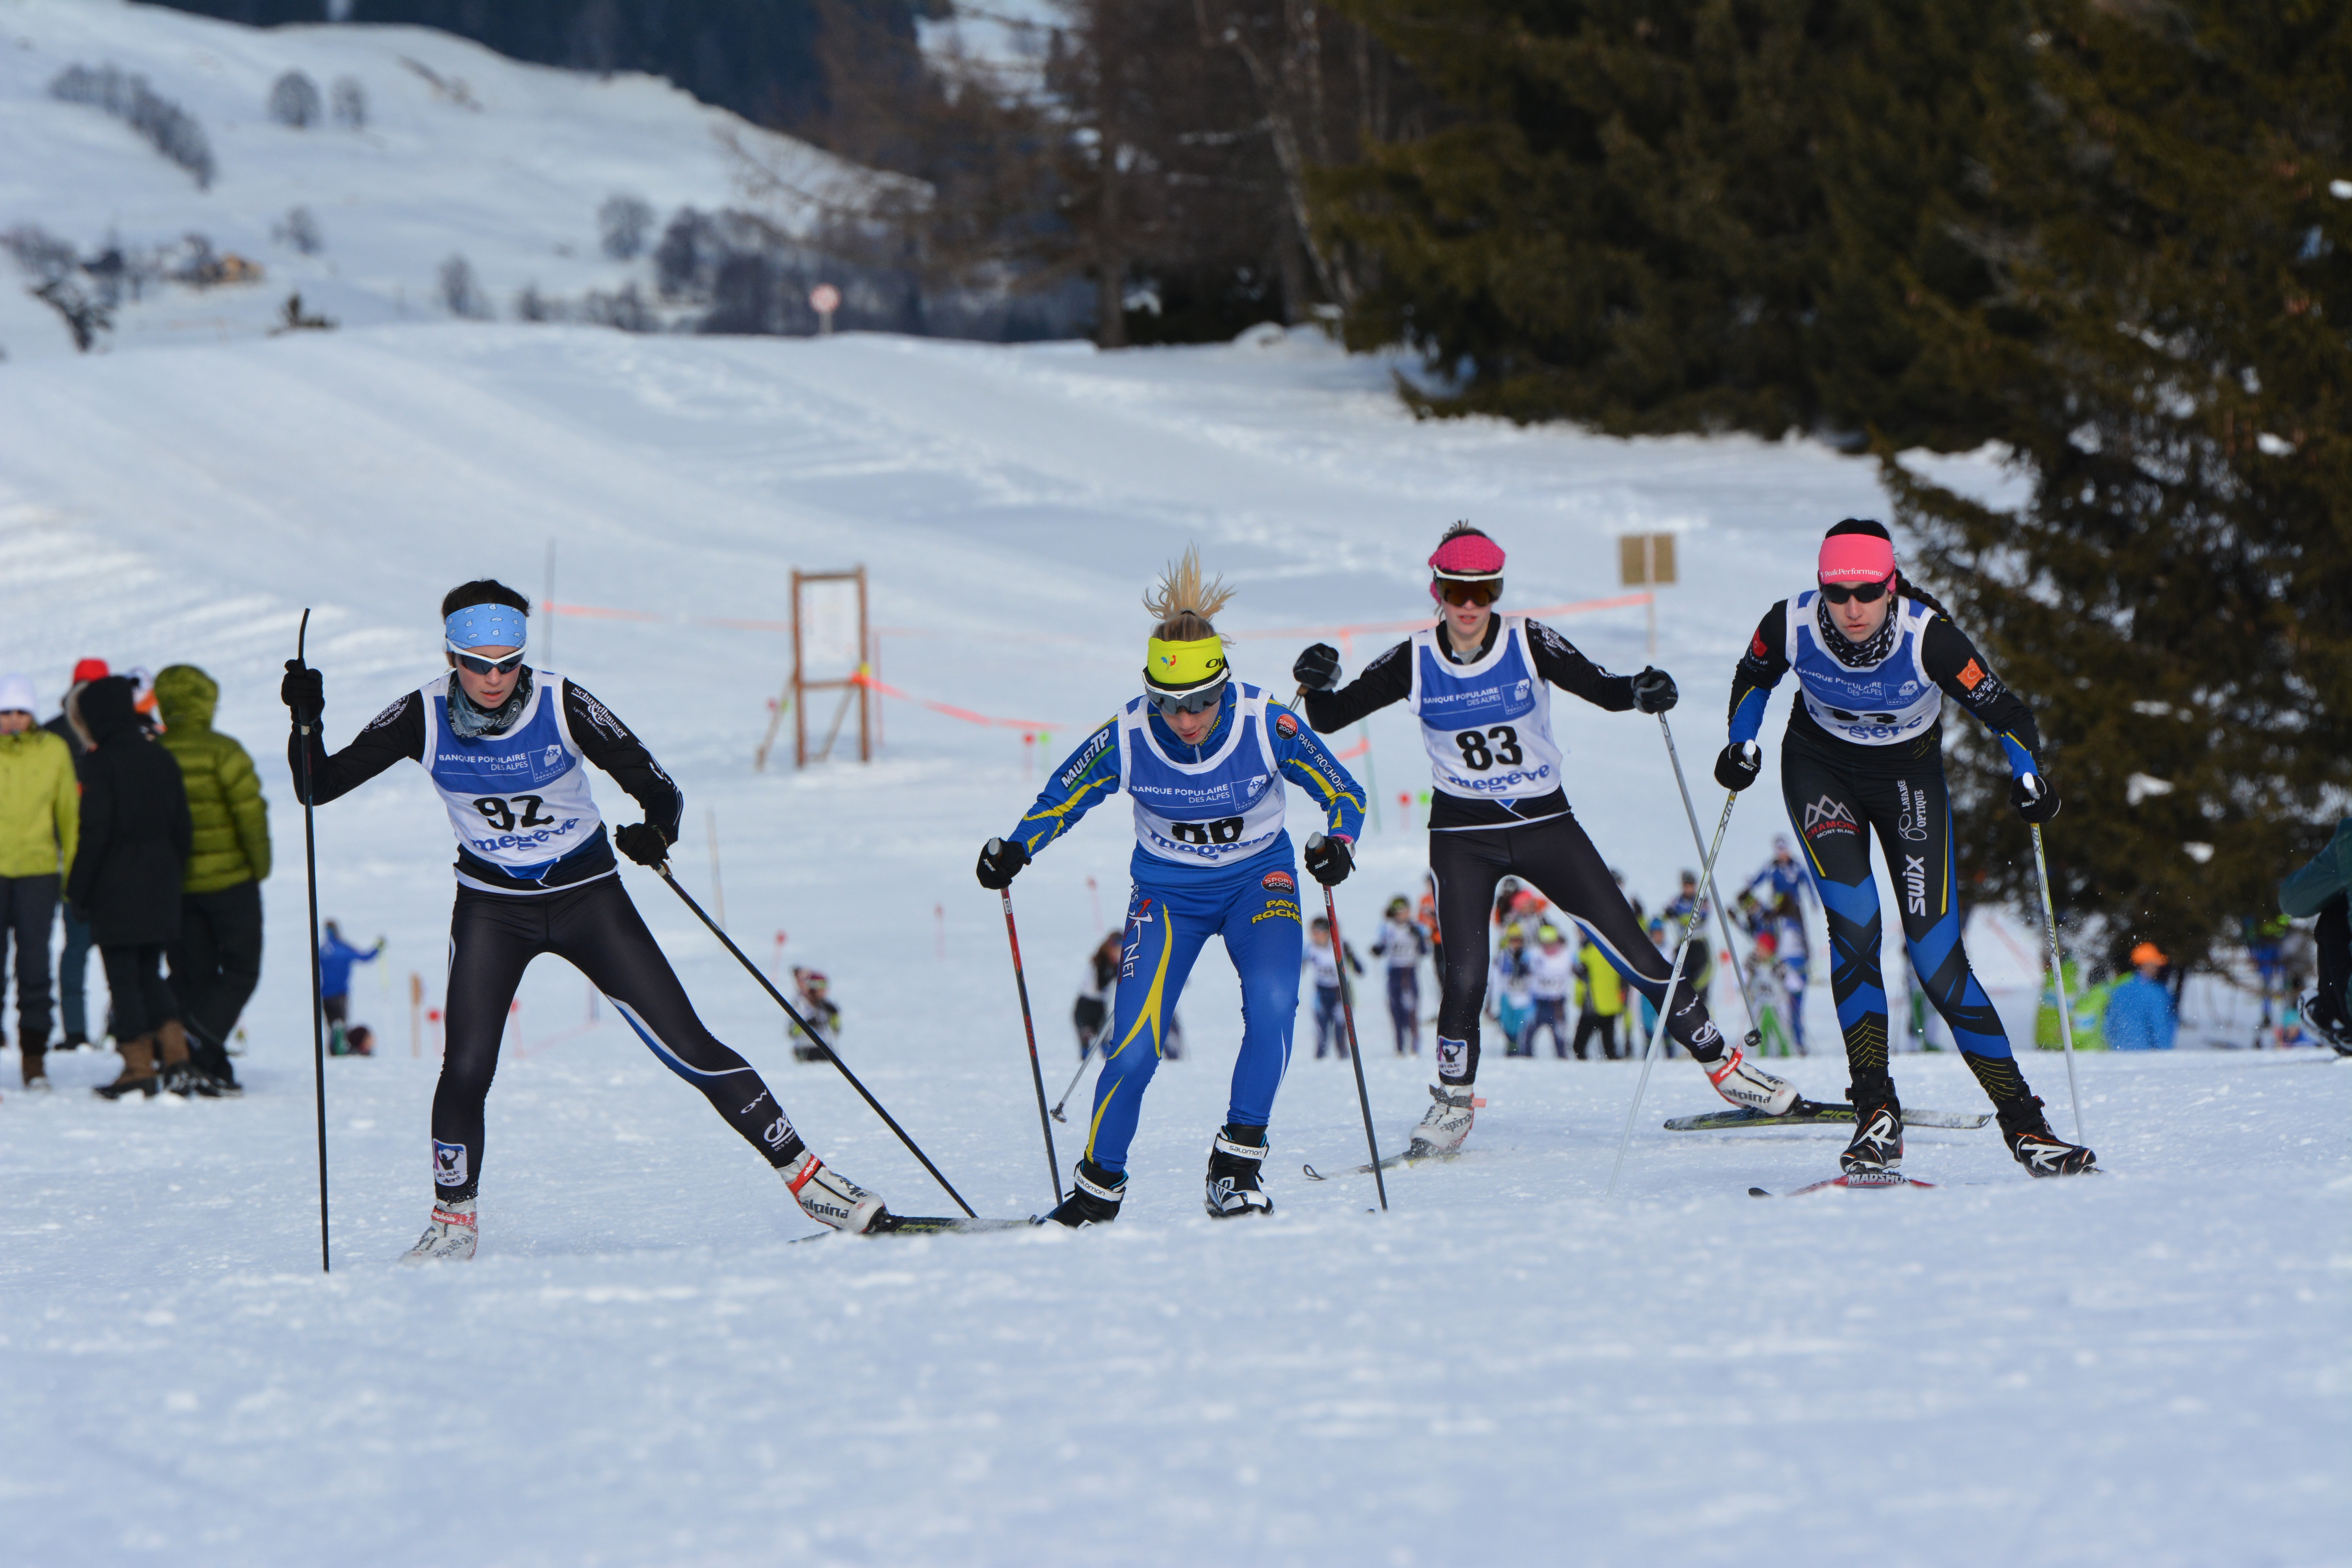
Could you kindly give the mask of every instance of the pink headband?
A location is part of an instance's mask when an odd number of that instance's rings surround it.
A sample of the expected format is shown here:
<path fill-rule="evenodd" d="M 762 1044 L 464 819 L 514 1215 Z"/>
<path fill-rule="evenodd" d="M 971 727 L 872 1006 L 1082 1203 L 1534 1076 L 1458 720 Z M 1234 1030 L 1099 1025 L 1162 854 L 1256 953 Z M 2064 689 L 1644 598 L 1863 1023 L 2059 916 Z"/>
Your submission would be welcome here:
<path fill-rule="evenodd" d="M 1826 538 L 1822 544 L 1818 564 L 1818 580 L 1822 584 L 1857 584 L 1885 581 L 1893 575 L 1897 568 L 1892 542 L 1870 534 L 1851 533 Z"/>
<path fill-rule="evenodd" d="M 1434 577 L 1460 581 L 1493 580 L 1501 576 L 1505 568 L 1505 552 L 1490 539 L 1478 534 L 1462 534 L 1447 539 L 1430 557 L 1427 563 Z M 1431 591 L 1433 599 L 1439 596 L 1439 588 L 1433 583 Z"/>

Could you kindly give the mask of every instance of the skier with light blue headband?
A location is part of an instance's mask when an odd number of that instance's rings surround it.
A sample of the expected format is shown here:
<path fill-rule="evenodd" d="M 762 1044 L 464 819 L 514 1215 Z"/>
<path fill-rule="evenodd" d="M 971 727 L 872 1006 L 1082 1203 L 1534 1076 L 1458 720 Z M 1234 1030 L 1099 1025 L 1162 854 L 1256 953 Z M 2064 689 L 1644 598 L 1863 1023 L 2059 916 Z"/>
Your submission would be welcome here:
<path fill-rule="evenodd" d="M 884 1203 L 818 1161 L 754 1069 L 707 1029 L 620 881 L 614 847 L 643 865 L 660 866 L 677 836 L 684 802 L 677 787 L 636 736 L 595 698 L 558 673 L 526 666 L 528 600 L 502 584 L 484 579 L 455 588 L 443 602 L 446 673 L 394 700 L 344 750 L 328 754 L 319 731 L 324 702 L 321 672 L 290 660 L 281 692 L 295 719 L 288 755 L 299 796 L 307 746 L 312 805 L 331 802 L 404 759 L 424 765 L 448 814 L 457 844 L 442 1068 L 431 1111 L 435 1203 L 428 1228 L 406 1259 L 470 1258 L 475 1253 L 485 1104 L 509 1007 L 524 970 L 536 956 L 551 952 L 579 968 L 667 1068 L 692 1085 L 781 1173 L 803 1214 L 830 1227 L 864 1232 L 884 1214 Z M 646 819 L 608 834 L 583 763 L 608 772 L 644 809 Z"/>

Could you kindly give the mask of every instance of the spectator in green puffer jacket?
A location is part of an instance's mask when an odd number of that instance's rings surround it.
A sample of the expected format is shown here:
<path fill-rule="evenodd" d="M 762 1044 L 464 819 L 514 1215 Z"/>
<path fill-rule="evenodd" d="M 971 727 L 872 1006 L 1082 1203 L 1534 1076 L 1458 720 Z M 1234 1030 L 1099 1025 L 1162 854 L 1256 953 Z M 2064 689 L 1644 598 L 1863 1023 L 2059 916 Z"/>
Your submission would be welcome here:
<path fill-rule="evenodd" d="M 259 884 L 270 872 L 271 852 L 267 811 L 253 763 L 239 742 L 212 729 L 219 687 L 205 672 L 191 665 L 173 665 L 155 676 L 154 691 L 165 728 L 160 741 L 181 765 L 194 826 L 193 847 L 184 873 L 181 936 L 169 951 L 171 985 L 183 1011 L 191 1061 L 224 1095 L 240 1092 L 226 1047 L 242 1011 L 258 982 L 262 952 L 262 910 Z"/>

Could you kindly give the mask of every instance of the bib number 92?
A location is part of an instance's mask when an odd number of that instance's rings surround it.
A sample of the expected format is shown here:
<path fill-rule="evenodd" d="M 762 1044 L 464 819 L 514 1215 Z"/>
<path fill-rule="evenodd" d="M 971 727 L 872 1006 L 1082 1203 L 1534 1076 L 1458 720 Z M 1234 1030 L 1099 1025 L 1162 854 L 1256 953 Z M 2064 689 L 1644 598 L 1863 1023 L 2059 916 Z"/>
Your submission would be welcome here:
<path fill-rule="evenodd" d="M 1471 730 L 1458 733 L 1453 738 L 1463 752 L 1464 765 L 1471 772 L 1489 771 L 1498 760 L 1506 766 L 1517 766 L 1524 758 L 1514 727 L 1498 725 L 1484 731 Z"/>
<path fill-rule="evenodd" d="M 488 796 L 475 799 L 471 804 L 499 833 L 512 833 L 518 828 L 533 828 L 555 825 L 559 819 L 542 813 L 543 798 L 536 795 L 520 795 L 512 797 Z M 517 816 L 517 806 L 522 807 L 520 816 Z"/>
<path fill-rule="evenodd" d="M 1170 825 L 1171 836 L 1179 841 L 1197 846 L 1227 845 L 1238 842 L 1244 826 L 1244 818 L 1237 816 L 1204 822 L 1176 822 Z"/>

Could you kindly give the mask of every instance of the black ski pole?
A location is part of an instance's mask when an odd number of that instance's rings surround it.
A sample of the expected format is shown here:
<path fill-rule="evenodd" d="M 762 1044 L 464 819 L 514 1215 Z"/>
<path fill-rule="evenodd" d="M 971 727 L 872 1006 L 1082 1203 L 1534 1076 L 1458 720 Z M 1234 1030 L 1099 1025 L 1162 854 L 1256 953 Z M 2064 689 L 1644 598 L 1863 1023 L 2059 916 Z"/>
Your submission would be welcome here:
<path fill-rule="evenodd" d="M 320 925 L 310 760 L 315 724 L 298 722 L 300 748 L 309 912 L 314 1046 L 314 1062 L 322 1273 L 330 1272 L 329 1177 L 323 1074 L 324 1036 L 319 930 Z M 307 623 L 311 610 L 305 608 L 298 635 L 298 665 L 307 668 Z"/>
<path fill-rule="evenodd" d="M 969 1217 L 976 1217 L 976 1214 L 913 1140 L 842 1060 L 830 1043 L 792 1005 L 780 991 L 677 880 L 666 861 L 655 868 L 667 885 L 756 980 L 802 1031 L 814 1042 L 870 1107 Z"/>
<path fill-rule="evenodd" d="M 1353 1017 L 1351 995 L 1346 971 L 1346 951 L 1337 919 L 1335 900 L 1331 887 L 1325 885 L 1327 913 L 1340 983 L 1344 1018 L 1348 1035 L 1349 1054 L 1359 1094 L 1370 1160 L 1381 1210 L 1388 1210 L 1384 1181 Z M 1323 835 L 1318 834 L 1309 838 L 1307 848 L 1311 851 L 1323 842 Z"/>
<path fill-rule="evenodd" d="M 1108 1034 L 1115 1026 L 1116 1013 L 1106 1018 L 1095 1039 L 1083 1045 L 1079 1065 L 1064 1094 L 1049 1112 L 1055 1121 L 1067 1123 L 1064 1110 L 1068 1100 L 1076 1088 L 1096 1051 L 1107 1047 Z"/>
<path fill-rule="evenodd" d="M 1007 886 L 1000 891 L 1027 1045 L 1028 1055 L 1040 1115 L 1041 1129 L 1048 1156 L 1049 1171 L 1057 1208 L 1062 1200 L 1058 1176 L 1058 1164 L 1045 1094 L 1030 1004 L 1025 984 L 1025 973 L 1020 952 L 1013 912 Z M 992 839 L 988 847 L 992 854 L 1001 847 L 1001 840 Z"/>

